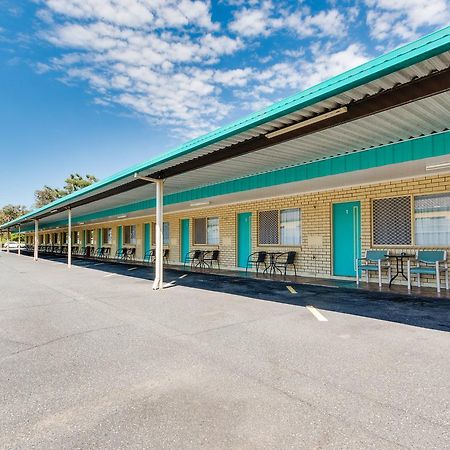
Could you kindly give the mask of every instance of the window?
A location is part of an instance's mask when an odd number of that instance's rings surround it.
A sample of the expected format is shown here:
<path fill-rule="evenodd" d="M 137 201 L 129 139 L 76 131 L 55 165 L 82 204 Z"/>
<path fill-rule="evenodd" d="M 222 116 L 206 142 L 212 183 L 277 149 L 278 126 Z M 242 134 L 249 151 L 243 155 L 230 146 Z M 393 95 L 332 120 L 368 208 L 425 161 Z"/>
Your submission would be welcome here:
<path fill-rule="evenodd" d="M 137 244 L 136 243 L 136 225 L 132 225 L 128 226 L 124 226 L 124 244 L 133 245 Z"/>
<path fill-rule="evenodd" d="M 301 241 L 300 218 L 300 209 L 287 209 L 280 211 L 280 240 L 282 245 L 300 245 Z"/>
<path fill-rule="evenodd" d="M 443 247 L 450 246 L 450 193 L 442 194 L 418 196 L 414 200 L 415 237 L 415 244 L 418 246 L 428 246 Z"/>
<path fill-rule="evenodd" d="M 163 222 L 163 245 L 169 245 L 169 238 L 170 240 L 169 231 L 169 222 Z"/>
<path fill-rule="evenodd" d="M 63 232 L 62 235 L 62 242 L 63 244 L 67 244 L 68 242 L 68 234 L 67 232 Z"/>
<path fill-rule="evenodd" d="M 411 210 L 411 197 L 407 196 L 405 197 L 398 197 L 378 199 L 373 201 L 373 244 L 382 246 L 389 245 L 412 245 Z"/>
<path fill-rule="evenodd" d="M 103 244 L 112 244 L 112 228 L 103 228 L 102 232 Z"/>
<path fill-rule="evenodd" d="M 59 236 L 58 233 L 53 233 L 53 237 L 52 242 L 54 244 L 58 244 L 59 240 Z"/>
<path fill-rule="evenodd" d="M 260 245 L 275 245 L 296 246 L 301 245 L 301 211 L 297 208 L 291 208 L 291 209 L 263 211 L 260 211 L 258 216 L 259 222 L 259 232 L 258 236 Z"/>
<path fill-rule="evenodd" d="M 169 222 L 163 222 L 163 245 L 169 246 L 170 242 L 170 229 Z M 152 246 L 156 246 L 156 223 L 152 222 L 154 223 L 151 223 L 151 240 Z"/>
<path fill-rule="evenodd" d="M 79 244 L 80 242 L 80 232 L 78 231 L 74 231 L 73 234 L 73 243 L 75 244 Z"/>
<path fill-rule="evenodd" d="M 215 217 L 209 218 L 194 218 L 194 244 L 197 245 L 219 245 L 219 218 Z"/>
<path fill-rule="evenodd" d="M 39 244 L 43 244 L 43 240 L 44 236 L 43 235 L 39 235 Z"/>
<path fill-rule="evenodd" d="M 94 244 L 94 230 L 87 230 L 86 233 L 86 243 L 89 244 Z"/>

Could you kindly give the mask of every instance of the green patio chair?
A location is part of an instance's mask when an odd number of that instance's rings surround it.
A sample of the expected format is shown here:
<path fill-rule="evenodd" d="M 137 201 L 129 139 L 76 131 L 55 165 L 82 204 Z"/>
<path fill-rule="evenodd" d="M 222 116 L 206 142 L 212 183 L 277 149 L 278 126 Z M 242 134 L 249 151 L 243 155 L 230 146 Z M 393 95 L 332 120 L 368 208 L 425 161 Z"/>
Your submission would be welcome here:
<path fill-rule="evenodd" d="M 378 284 L 381 288 L 382 284 L 382 271 L 387 270 L 388 280 L 392 279 L 391 278 L 391 268 L 389 258 L 389 251 L 381 250 L 367 250 L 365 253 L 365 257 L 361 258 L 357 258 L 356 263 L 356 282 L 358 286 L 360 283 L 360 278 L 359 273 L 365 271 L 366 273 L 366 281 L 369 282 L 369 276 L 370 272 L 378 272 Z"/>
<path fill-rule="evenodd" d="M 446 290 L 449 290 L 449 278 L 448 274 L 447 251 L 441 250 L 425 250 L 416 252 L 416 266 L 411 267 L 411 262 L 409 259 L 407 263 L 408 283 L 408 290 L 411 290 L 411 277 L 416 274 L 417 278 L 417 286 L 421 287 L 420 279 L 420 275 L 430 275 L 436 277 L 436 289 L 439 294 L 441 290 L 441 274 L 443 273 L 445 277 L 445 282 Z"/>

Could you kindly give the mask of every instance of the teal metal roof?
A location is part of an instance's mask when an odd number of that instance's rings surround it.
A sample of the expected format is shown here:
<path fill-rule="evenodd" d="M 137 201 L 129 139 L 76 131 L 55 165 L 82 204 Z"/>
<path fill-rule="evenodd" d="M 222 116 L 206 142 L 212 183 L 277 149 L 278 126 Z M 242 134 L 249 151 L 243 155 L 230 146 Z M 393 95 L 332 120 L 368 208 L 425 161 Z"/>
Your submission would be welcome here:
<path fill-rule="evenodd" d="M 75 192 L 0 226 L 0 230 L 31 219 L 63 205 L 69 206 L 72 201 L 131 176 L 135 173 L 144 171 L 149 169 L 158 170 L 158 166 L 201 149 L 291 113 L 380 78 L 450 50 L 450 26 L 448 26 L 359 66 L 273 104 L 259 111 L 184 144 L 170 151 L 145 162 L 132 166 L 83 189 Z"/>

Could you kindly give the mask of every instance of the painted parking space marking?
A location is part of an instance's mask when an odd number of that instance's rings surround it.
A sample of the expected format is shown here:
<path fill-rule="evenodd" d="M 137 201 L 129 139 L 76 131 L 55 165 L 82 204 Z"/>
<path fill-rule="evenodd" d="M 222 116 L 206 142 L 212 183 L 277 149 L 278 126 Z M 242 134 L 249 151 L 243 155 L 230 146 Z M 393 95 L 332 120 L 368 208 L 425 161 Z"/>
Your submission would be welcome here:
<path fill-rule="evenodd" d="M 184 274 L 182 275 L 177 278 L 182 279 L 188 276 L 187 275 L 187 274 Z"/>
<path fill-rule="evenodd" d="M 103 263 L 98 263 L 94 264 L 94 266 L 97 266 L 105 264 Z"/>
<path fill-rule="evenodd" d="M 319 321 L 325 322 L 329 320 L 321 314 L 314 306 L 310 305 L 306 306 L 306 307 L 316 318 Z"/>
<path fill-rule="evenodd" d="M 131 267 L 133 268 L 128 268 L 128 271 L 136 270 L 138 268 L 136 267 Z"/>
<path fill-rule="evenodd" d="M 293 287 L 288 285 L 287 288 L 291 294 L 296 294 L 297 292 Z"/>
<path fill-rule="evenodd" d="M 117 275 L 113 273 L 114 274 L 108 274 L 103 277 L 107 278 L 105 277 L 111 277 Z"/>

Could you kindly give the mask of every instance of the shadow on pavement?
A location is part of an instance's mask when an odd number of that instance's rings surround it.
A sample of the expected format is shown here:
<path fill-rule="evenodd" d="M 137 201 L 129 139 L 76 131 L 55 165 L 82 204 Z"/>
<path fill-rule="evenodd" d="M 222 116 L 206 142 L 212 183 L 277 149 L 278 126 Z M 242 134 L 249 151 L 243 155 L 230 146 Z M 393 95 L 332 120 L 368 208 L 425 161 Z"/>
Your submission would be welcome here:
<path fill-rule="evenodd" d="M 241 296 L 258 300 L 275 302 L 300 306 L 304 307 L 310 305 L 322 310 L 365 317 L 442 331 L 450 331 L 450 300 L 446 298 L 439 299 L 414 295 L 405 295 L 395 292 L 378 292 L 339 287 L 320 286 L 295 282 L 274 281 L 266 279 L 249 278 L 211 273 L 187 271 L 180 269 L 169 268 L 164 270 L 166 289 L 172 287 L 179 286 Z M 74 259 L 73 265 L 134 278 L 153 280 L 153 267 L 131 264 L 121 264 L 99 261 Z M 64 259 L 47 257 L 45 259 L 65 263 Z M 288 285 L 293 287 L 297 293 L 292 293 L 287 289 Z"/>

